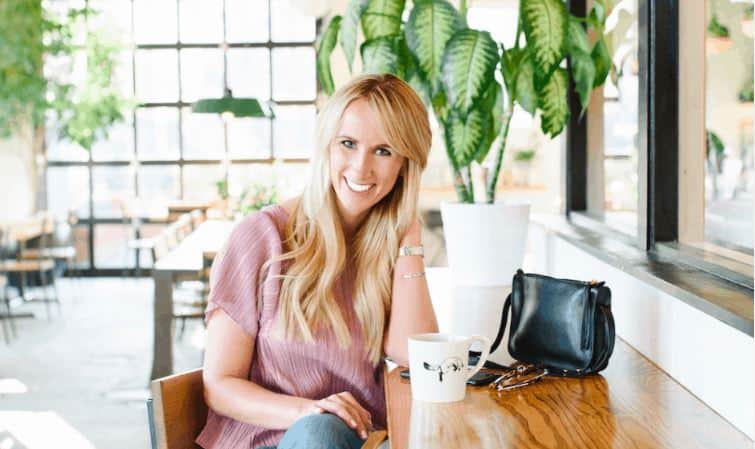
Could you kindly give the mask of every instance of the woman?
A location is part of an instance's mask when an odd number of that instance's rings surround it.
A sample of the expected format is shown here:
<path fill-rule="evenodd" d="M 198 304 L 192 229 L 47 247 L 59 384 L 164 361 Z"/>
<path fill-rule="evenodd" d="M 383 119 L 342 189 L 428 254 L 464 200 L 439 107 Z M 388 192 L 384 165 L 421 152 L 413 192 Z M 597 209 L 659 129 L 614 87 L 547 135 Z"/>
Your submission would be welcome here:
<path fill-rule="evenodd" d="M 421 253 L 421 226 L 416 212 L 421 173 L 426 164 L 431 141 L 427 110 L 409 85 L 391 75 L 359 76 L 335 93 L 320 113 L 316 148 L 311 163 L 311 178 L 302 196 L 251 215 L 238 225 L 212 267 L 204 372 L 205 397 L 210 409 L 207 424 L 196 442 L 206 448 L 353 448 L 360 448 L 370 429 L 386 427 L 380 360 L 386 355 L 401 364 L 407 363 L 407 337 L 412 334 L 438 331 L 430 300 Z"/>

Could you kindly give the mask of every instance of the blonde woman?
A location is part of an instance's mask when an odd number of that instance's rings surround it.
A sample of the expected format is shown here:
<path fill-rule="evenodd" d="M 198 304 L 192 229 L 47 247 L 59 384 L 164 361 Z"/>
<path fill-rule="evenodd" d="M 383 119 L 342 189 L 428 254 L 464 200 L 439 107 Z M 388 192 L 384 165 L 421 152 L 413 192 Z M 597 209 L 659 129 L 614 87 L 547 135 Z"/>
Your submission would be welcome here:
<path fill-rule="evenodd" d="M 258 211 L 239 224 L 212 267 L 204 370 L 205 397 L 210 409 L 207 423 L 196 443 L 205 448 L 353 449 L 360 448 L 370 429 L 385 427 L 385 409 L 380 362 L 385 356 L 406 365 L 408 335 L 438 330 L 425 279 L 417 205 L 421 174 L 427 162 L 431 139 L 427 110 L 409 85 L 391 75 L 359 76 L 334 94 L 320 113 L 316 147 L 311 163 L 311 177 L 302 196 Z"/>

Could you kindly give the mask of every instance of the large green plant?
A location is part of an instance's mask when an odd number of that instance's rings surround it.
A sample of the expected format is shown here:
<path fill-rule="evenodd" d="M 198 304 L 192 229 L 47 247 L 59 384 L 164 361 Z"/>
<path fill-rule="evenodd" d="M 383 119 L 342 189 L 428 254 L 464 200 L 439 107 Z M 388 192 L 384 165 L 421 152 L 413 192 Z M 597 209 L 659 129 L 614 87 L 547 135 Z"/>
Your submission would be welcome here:
<path fill-rule="evenodd" d="M 119 94 L 112 81 L 119 47 L 87 27 L 87 19 L 97 13 L 89 8 L 69 10 L 64 16 L 58 17 L 45 10 L 40 0 L 0 0 L 0 136 L 8 136 L 28 121 L 36 128 L 44 123 L 46 114 L 50 112 L 56 116 L 61 136 L 89 150 L 98 138 L 106 137 L 109 126 L 123 119 L 123 110 L 132 102 Z M 77 52 L 86 57 L 85 80 L 75 84 L 71 81 L 70 73 L 45 74 L 43 67 L 45 58 L 54 58 L 70 71 Z"/>
<path fill-rule="evenodd" d="M 317 59 L 317 73 L 322 87 L 329 95 L 335 90 L 328 59 L 339 42 L 351 69 L 356 50 L 357 30 L 360 25 L 365 39 L 360 48 L 363 71 L 367 73 L 393 73 L 408 82 L 434 112 L 443 129 L 448 158 L 454 177 L 454 187 L 461 202 L 474 202 L 471 167 L 474 162 L 481 163 L 486 159 L 496 138 L 500 140 L 486 184 L 486 201 L 492 203 L 495 199 L 496 187 L 514 107 L 518 105 L 532 115 L 540 114 L 542 131 L 552 137 L 561 133 L 570 117 L 567 96 L 569 76 L 565 67 L 566 59 L 570 57 L 575 88 L 584 112 L 593 89 L 603 84 L 612 65 L 604 33 L 605 22 L 610 0 L 595 0 L 587 18 L 578 18 L 569 13 L 563 0 L 520 0 L 515 43 L 509 49 L 492 39 L 489 33 L 469 28 L 466 22 L 466 0 L 461 0 L 458 10 L 446 0 L 415 0 L 406 21 L 402 20 L 406 6 L 405 0 L 351 0 L 343 16 L 334 17 L 321 37 Z M 594 45 L 588 40 L 587 29 L 594 31 Z"/>

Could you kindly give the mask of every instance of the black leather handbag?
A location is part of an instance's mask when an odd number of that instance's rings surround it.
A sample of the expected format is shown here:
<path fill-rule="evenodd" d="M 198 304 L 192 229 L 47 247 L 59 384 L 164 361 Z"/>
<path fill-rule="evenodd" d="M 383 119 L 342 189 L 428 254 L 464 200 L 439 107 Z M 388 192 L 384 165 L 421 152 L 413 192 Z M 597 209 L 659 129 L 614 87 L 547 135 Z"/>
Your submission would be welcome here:
<path fill-rule="evenodd" d="M 580 376 L 598 372 L 606 368 L 615 344 L 615 329 L 611 306 L 611 291 L 603 282 L 587 282 L 549 277 L 518 270 L 513 279 L 512 290 L 505 302 L 499 332 L 492 346 L 491 352 L 499 346 L 507 324 L 509 311 L 511 315 L 508 350 L 512 357 L 533 367 L 546 369 L 543 375 Z"/>

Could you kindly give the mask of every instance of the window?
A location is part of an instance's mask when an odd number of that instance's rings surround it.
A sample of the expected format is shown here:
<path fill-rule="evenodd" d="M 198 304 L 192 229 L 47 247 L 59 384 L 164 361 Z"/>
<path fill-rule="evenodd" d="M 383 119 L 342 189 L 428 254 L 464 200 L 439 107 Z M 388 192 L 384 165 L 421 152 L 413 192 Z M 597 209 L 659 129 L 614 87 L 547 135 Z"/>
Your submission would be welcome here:
<path fill-rule="evenodd" d="M 129 238 L 152 235 L 164 226 L 169 201 L 180 199 L 210 201 L 217 199 L 216 181 L 227 179 L 231 193 L 239 194 L 254 183 L 276 183 L 281 197 L 292 195 L 302 188 L 307 159 L 312 149 L 316 109 L 315 42 L 316 20 L 276 0 L 89 0 L 90 6 L 102 12 L 90 24 L 110 30 L 123 42 L 134 43 L 122 53 L 116 75 L 119 88 L 128 96 L 134 96 L 139 103 L 124 123 L 111 128 L 108 139 L 96 143 L 90 152 L 57 138 L 56 123 L 48 119 L 46 137 L 48 166 L 46 175 L 48 207 L 60 216 L 75 209 L 88 263 L 81 265 L 97 273 L 118 273 L 135 265 L 134 255 L 125 246 Z M 231 118 L 225 123 L 219 116 L 191 113 L 191 103 L 201 98 L 221 97 L 226 83 L 236 97 L 253 97 L 263 102 L 273 100 L 276 119 Z M 81 7 L 84 1 L 60 0 L 51 7 L 64 14 L 69 7 Z M 61 71 L 69 61 L 46 60 L 46 71 Z M 134 213 L 140 218 L 134 228 L 128 217 Z M 87 61 L 77 57 L 73 67 L 81 67 Z M 142 266 L 149 266 L 148 260 L 141 260 Z"/>
<path fill-rule="evenodd" d="M 753 192 L 755 185 L 755 170 L 753 166 L 753 53 L 752 4 L 715 0 L 707 0 L 705 48 L 705 113 L 706 145 L 704 150 L 705 158 L 705 241 L 717 246 L 753 253 Z"/>

